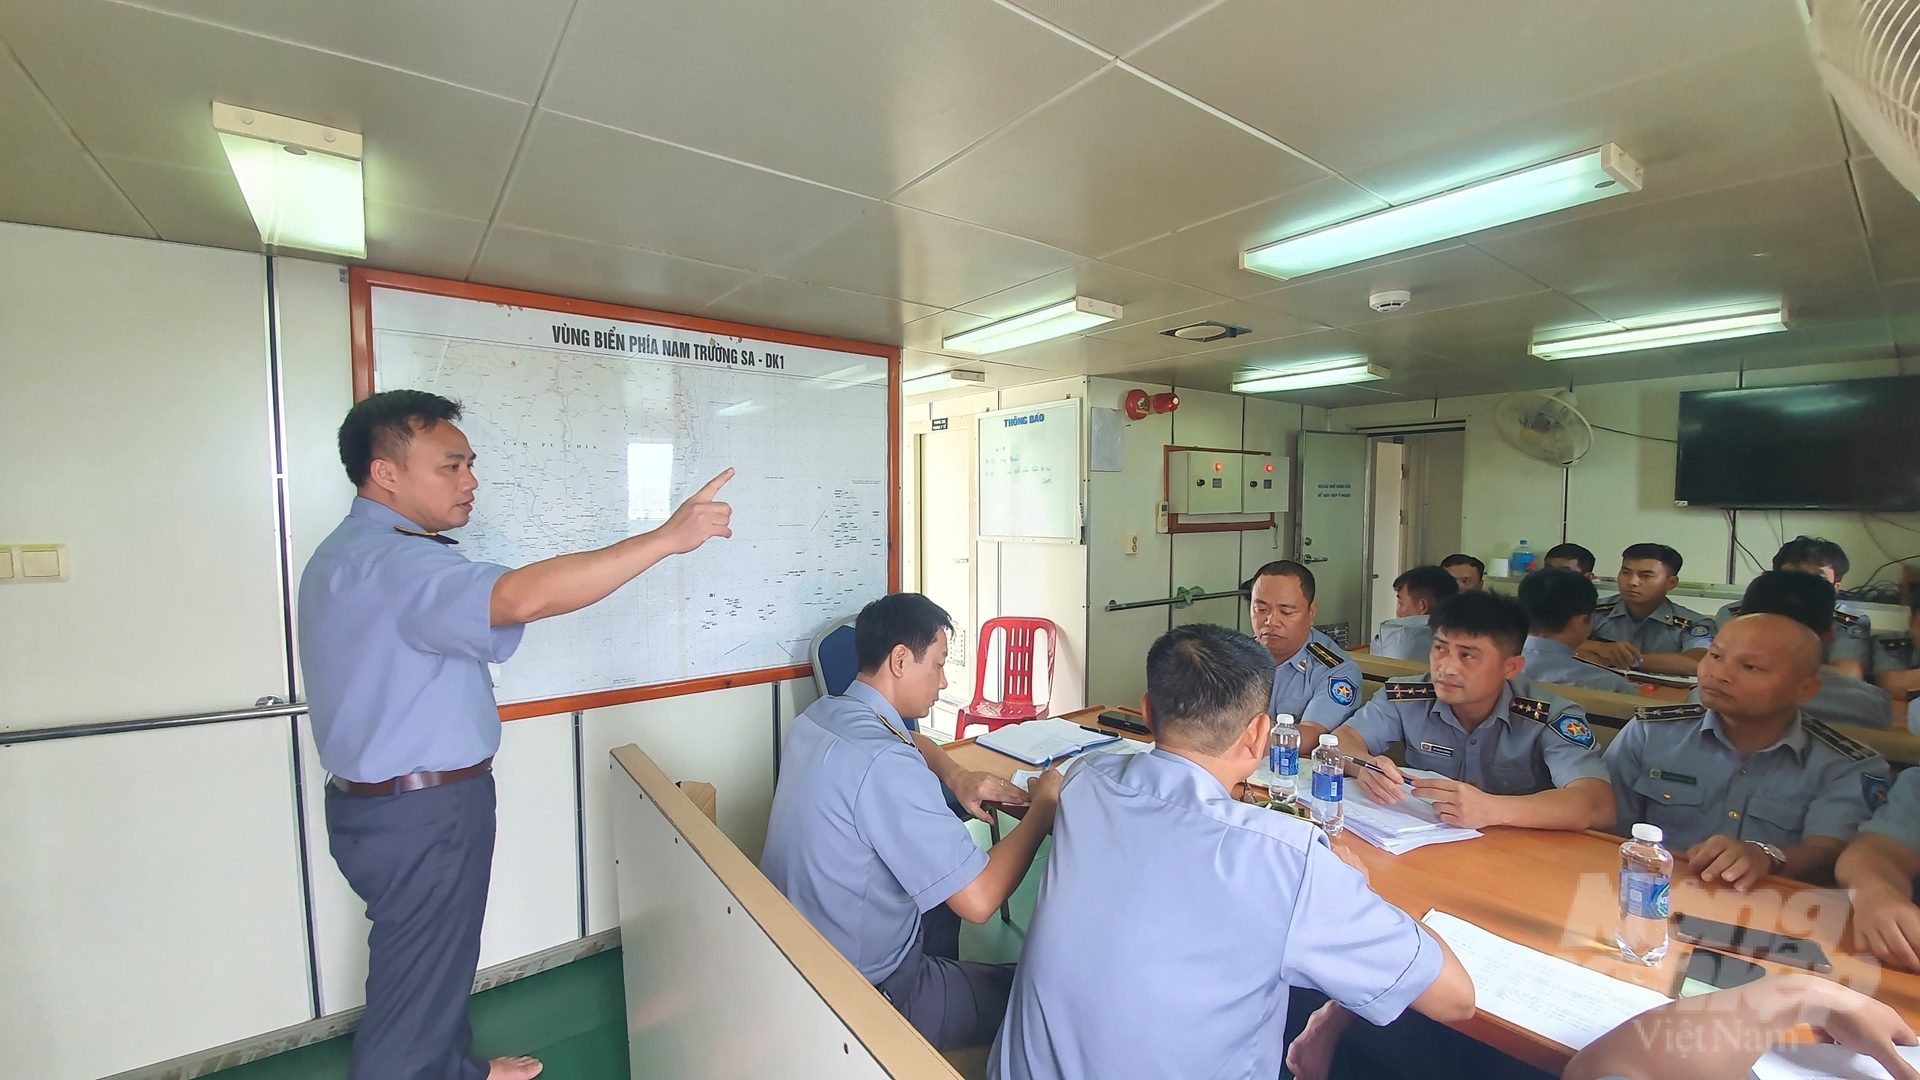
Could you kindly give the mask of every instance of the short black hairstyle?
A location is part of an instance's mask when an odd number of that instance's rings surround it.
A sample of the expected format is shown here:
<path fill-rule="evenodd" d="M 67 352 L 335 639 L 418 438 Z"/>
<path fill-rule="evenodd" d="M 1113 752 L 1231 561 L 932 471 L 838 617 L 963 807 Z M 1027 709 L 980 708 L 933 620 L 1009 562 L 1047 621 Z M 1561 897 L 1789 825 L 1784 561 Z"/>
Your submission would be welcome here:
<path fill-rule="evenodd" d="M 1436 634 L 1443 630 L 1460 635 L 1491 638 L 1507 656 L 1519 655 L 1523 650 L 1530 626 L 1527 610 L 1516 600 L 1496 593 L 1475 590 L 1461 592 L 1443 601 L 1430 615 L 1429 626 Z"/>
<path fill-rule="evenodd" d="M 1850 570 L 1850 562 L 1844 550 L 1835 542 L 1823 538 L 1800 535 L 1782 545 L 1773 560 L 1773 569 L 1778 570 L 1790 567 L 1821 567 L 1833 570 L 1836 581 L 1843 579 Z"/>
<path fill-rule="evenodd" d="M 1296 579 L 1306 600 L 1312 602 L 1315 597 L 1315 577 L 1306 566 L 1292 560 L 1276 560 L 1263 565 L 1241 587 L 1241 591 L 1251 596 L 1253 585 L 1262 577 L 1290 577 Z"/>
<path fill-rule="evenodd" d="M 1748 583 L 1740 604 L 1740 615 L 1769 614 L 1784 616 L 1802 624 L 1817 635 L 1824 636 L 1832 626 L 1836 595 L 1833 584 L 1820 575 L 1800 570 L 1773 570 L 1760 573 Z"/>
<path fill-rule="evenodd" d="M 391 390 L 374 394 L 354 404 L 337 432 L 339 454 L 349 479 L 358 488 L 367 482 L 372 461 L 377 457 L 398 463 L 402 462 L 415 430 L 428 430 L 440 422 L 458 420 L 462 415 L 462 406 L 457 402 L 433 393 L 415 390 Z"/>
<path fill-rule="evenodd" d="M 1147 692 L 1152 726 L 1158 738 L 1172 737 L 1177 742 L 1209 754 L 1222 753 L 1244 731 L 1251 716 L 1266 713 L 1273 676 L 1273 660 L 1264 647 L 1247 635 L 1213 624 L 1185 624 L 1162 635 L 1149 649 L 1146 667 Z"/>
<path fill-rule="evenodd" d="M 1657 560 L 1664 564 L 1673 575 L 1678 576 L 1683 564 L 1683 558 L 1677 550 L 1667 545 L 1655 543 L 1636 543 L 1624 549 L 1621 556 L 1622 562 L 1645 560 Z"/>
<path fill-rule="evenodd" d="M 1544 553 L 1543 561 L 1557 559 L 1573 560 L 1582 574 L 1592 573 L 1597 563 L 1596 557 L 1593 552 L 1583 546 L 1569 542 L 1556 545 Z"/>
<path fill-rule="evenodd" d="M 1426 599 L 1431 604 L 1435 604 L 1460 592 L 1457 581 L 1442 567 L 1435 565 L 1420 565 L 1407 570 L 1394 579 L 1393 588 L 1397 591 L 1404 589 L 1411 595 Z"/>
<path fill-rule="evenodd" d="M 1517 599 L 1526 612 L 1534 632 L 1550 634 L 1562 632 L 1572 620 L 1582 615 L 1591 615 L 1597 606 L 1598 594 L 1594 583 L 1582 572 L 1562 567 L 1549 567 L 1529 574 L 1522 578 L 1517 590 Z"/>
<path fill-rule="evenodd" d="M 867 604 L 857 615 L 854 631 L 855 654 L 859 672 L 869 674 L 879 670 L 896 646 L 905 645 L 917 661 L 923 658 L 941 630 L 953 631 L 954 626 L 950 615 L 934 601 L 919 593 L 894 593 Z"/>
<path fill-rule="evenodd" d="M 1439 565 L 1443 568 L 1449 568 L 1462 565 L 1471 565 L 1477 573 L 1484 577 L 1486 565 L 1482 560 L 1463 553 L 1455 553 L 1444 558 Z"/>

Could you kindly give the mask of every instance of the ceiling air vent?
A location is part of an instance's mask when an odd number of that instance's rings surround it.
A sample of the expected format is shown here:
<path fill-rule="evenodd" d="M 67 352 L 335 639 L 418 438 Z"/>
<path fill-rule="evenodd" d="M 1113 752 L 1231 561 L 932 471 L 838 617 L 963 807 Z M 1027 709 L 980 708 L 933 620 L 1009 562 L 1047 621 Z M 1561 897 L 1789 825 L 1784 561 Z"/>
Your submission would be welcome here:
<path fill-rule="evenodd" d="M 1161 331 L 1160 334 L 1192 342 L 1208 342 L 1232 338 L 1252 332 L 1246 328 L 1219 322 L 1199 322 Z"/>

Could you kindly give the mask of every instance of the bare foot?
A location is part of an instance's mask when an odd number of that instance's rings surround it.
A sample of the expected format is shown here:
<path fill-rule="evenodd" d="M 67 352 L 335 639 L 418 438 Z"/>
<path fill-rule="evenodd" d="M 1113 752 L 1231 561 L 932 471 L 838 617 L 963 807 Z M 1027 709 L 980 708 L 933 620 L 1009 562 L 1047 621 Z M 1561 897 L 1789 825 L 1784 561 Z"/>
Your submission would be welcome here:
<path fill-rule="evenodd" d="M 533 1057 L 524 1056 L 492 1058 L 489 1063 L 488 1080 L 531 1080 L 541 1072 L 543 1067 L 541 1062 Z"/>

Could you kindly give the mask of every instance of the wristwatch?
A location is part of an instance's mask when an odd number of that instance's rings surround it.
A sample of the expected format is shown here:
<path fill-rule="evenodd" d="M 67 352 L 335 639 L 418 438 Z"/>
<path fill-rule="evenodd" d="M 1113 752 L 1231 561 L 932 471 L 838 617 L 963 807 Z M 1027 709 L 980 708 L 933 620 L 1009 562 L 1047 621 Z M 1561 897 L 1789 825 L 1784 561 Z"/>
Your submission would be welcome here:
<path fill-rule="evenodd" d="M 1787 861 L 1783 850 L 1775 845 L 1755 840 L 1748 840 L 1744 842 L 1758 848 L 1772 860 L 1772 865 L 1769 869 L 1769 872 L 1777 869 Z"/>

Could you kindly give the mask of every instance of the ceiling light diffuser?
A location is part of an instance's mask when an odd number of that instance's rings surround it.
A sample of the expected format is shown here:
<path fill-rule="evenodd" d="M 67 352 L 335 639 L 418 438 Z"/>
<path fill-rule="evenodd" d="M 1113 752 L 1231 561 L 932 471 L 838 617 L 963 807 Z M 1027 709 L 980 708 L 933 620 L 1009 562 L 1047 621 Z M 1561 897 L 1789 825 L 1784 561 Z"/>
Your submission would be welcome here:
<path fill-rule="evenodd" d="M 1390 369 L 1369 362 L 1364 356 L 1294 366 L 1279 370 L 1254 370 L 1239 372 L 1234 375 L 1232 389 L 1235 393 L 1254 394 L 1296 390 L 1380 380 L 1390 376 Z"/>
<path fill-rule="evenodd" d="M 986 373 L 981 371 L 963 370 L 952 370 L 909 379 L 902 382 L 902 393 L 907 395 L 930 392 L 961 386 L 981 387 L 986 381 Z"/>
<path fill-rule="evenodd" d="M 213 102 L 212 122 L 264 243 L 271 246 L 359 258 L 366 256 L 361 135 L 296 119 Z"/>
<path fill-rule="evenodd" d="M 943 350 L 978 355 L 995 353 L 1063 336 L 1116 320 L 1122 316 L 1123 307 L 1087 297 L 1077 297 L 944 338 L 942 342 Z"/>
<path fill-rule="evenodd" d="M 1242 252 L 1241 267 L 1277 278 L 1288 279 L 1468 234 L 1641 189 L 1642 169 L 1615 144 L 1609 143 L 1598 148 Z"/>
<path fill-rule="evenodd" d="M 1535 342 L 1530 349 L 1532 355 L 1545 360 L 1560 360 L 1671 347 L 1681 345 L 1762 335 L 1786 329 L 1782 310 L 1775 309 L 1763 312 L 1690 320 L 1546 342 Z"/>

